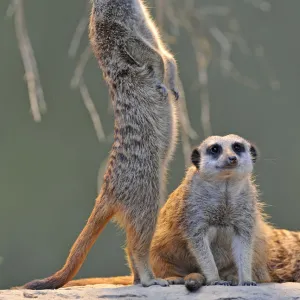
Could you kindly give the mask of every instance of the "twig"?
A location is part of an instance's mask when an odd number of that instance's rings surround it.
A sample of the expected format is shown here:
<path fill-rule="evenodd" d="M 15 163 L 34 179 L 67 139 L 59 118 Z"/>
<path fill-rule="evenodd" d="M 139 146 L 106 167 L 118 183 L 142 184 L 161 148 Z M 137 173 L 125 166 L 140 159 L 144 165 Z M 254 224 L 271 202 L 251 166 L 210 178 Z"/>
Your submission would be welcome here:
<path fill-rule="evenodd" d="M 265 72 L 267 76 L 269 84 L 273 91 L 274 90 L 279 90 L 280 88 L 280 83 L 278 79 L 277 78 L 276 74 L 272 69 L 264 53 L 265 51 L 263 46 L 261 45 L 257 45 L 255 50 L 255 54 L 258 60 L 261 67 Z"/>
<path fill-rule="evenodd" d="M 79 84 L 84 72 L 84 70 L 92 53 L 89 44 L 85 49 L 81 55 L 78 63 L 75 69 L 73 77 L 71 80 L 71 87 L 74 88 L 78 87 Z"/>
<path fill-rule="evenodd" d="M 213 27 L 209 29 L 211 34 L 214 37 L 219 44 L 221 48 L 221 55 L 220 60 L 221 68 L 223 71 L 225 75 L 227 75 L 231 72 L 233 65 L 231 61 L 230 62 L 230 57 L 232 48 L 232 44 L 231 43 L 225 35 L 217 27 Z"/>
<path fill-rule="evenodd" d="M 24 14 L 24 4 L 23 0 L 12 0 L 11 9 L 10 13 L 14 13 L 15 25 L 15 29 L 21 55 L 24 67 L 25 73 L 25 78 L 27 82 L 31 111 L 34 120 L 37 122 L 41 121 L 41 114 L 45 113 L 46 109 L 46 104 L 44 100 L 44 96 L 42 88 L 40 81 L 40 78 L 34 54 L 28 34 Z"/>
<path fill-rule="evenodd" d="M 181 79 L 178 77 L 177 83 L 180 96 L 180 98 L 178 102 L 179 110 L 179 120 L 181 124 L 183 130 L 185 134 L 189 136 L 189 138 L 194 139 L 196 139 L 198 136 L 197 132 L 192 128 L 190 121 L 186 104 L 186 99 L 183 85 Z"/>
<path fill-rule="evenodd" d="M 85 32 L 89 22 L 89 16 L 88 12 L 90 8 L 90 4 L 87 0 L 86 9 L 78 24 L 72 39 L 70 45 L 68 53 L 70 57 L 75 57 L 77 53 L 78 49 L 84 33 Z"/>
<path fill-rule="evenodd" d="M 94 126 L 95 132 L 96 130 L 97 137 L 99 141 L 103 141 L 105 139 L 105 135 L 101 121 L 98 113 L 97 112 L 96 108 L 91 98 L 87 88 L 83 80 L 84 79 L 81 79 L 79 85 L 79 89 L 85 106 L 89 113 Z"/>
<path fill-rule="evenodd" d="M 198 72 L 198 77 L 200 88 L 201 113 L 201 120 L 204 136 L 207 137 L 212 134 L 212 128 L 210 120 L 210 103 L 209 99 L 208 80 L 208 75 L 207 70 L 210 60 L 210 48 L 208 43 L 206 39 L 202 39 L 192 38 L 193 45 L 196 52 L 196 56 Z"/>

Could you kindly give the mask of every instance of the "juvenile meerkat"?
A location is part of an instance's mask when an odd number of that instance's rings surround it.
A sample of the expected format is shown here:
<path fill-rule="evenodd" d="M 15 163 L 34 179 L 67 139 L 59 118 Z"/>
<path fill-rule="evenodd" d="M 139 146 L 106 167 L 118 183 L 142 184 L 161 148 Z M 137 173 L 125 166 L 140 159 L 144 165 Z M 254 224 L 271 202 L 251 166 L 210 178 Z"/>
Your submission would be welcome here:
<path fill-rule="evenodd" d="M 114 140 L 103 184 L 93 210 L 84 228 L 75 242 L 63 268 L 48 278 L 33 281 L 25 284 L 24 288 L 31 289 L 55 289 L 63 286 L 76 275 L 99 234 L 112 217 L 126 230 L 127 246 L 127 255 L 134 279 L 134 283 L 140 283 L 144 286 L 158 285 L 167 287 L 168 283 L 165 279 L 155 278 L 149 260 L 150 245 L 156 225 L 159 208 L 163 201 L 166 168 L 175 147 L 176 131 L 176 110 L 174 98 L 179 97 L 176 87 L 177 70 L 175 60 L 162 43 L 157 30 L 146 8 L 141 0 L 92 0 L 93 5 L 90 19 L 89 34 L 91 45 L 108 85 L 113 104 L 115 120 L 114 133 Z M 167 88 L 172 91 L 173 97 L 169 96 Z"/>

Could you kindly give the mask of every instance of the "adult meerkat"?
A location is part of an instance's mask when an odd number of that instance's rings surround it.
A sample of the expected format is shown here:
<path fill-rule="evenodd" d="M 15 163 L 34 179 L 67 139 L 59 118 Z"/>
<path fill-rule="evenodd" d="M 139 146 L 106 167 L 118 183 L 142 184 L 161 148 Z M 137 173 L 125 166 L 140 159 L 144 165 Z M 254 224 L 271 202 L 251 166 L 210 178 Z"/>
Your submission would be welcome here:
<path fill-rule="evenodd" d="M 158 285 L 167 287 L 168 283 L 165 279 L 155 278 L 149 262 L 149 256 L 150 246 L 156 225 L 159 208 L 163 201 L 163 194 L 166 169 L 175 146 L 176 130 L 176 112 L 174 96 L 176 100 L 179 96 L 175 86 L 177 73 L 175 60 L 162 43 L 157 30 L 141 0 L 94 0 L 90 20 L 89 35 L 93 51 L 104 74 L 105 79 L 108 85 L 113 104 L 115 118 L 114 135 L 114 140 L 108 165 L 101 190 L 87 223 L 74 244 L 63 268 L 48 278 L 33 281 L 25 284 L 24 288 L 31 289 L 55 289 L 64 285 L 76 275 L 96 239 L 109 220 L 114 216 L 116 220 L 126 231 L 128 260 L 134 277 L 134 283 L 140 283 L 144 286 Z M 167 88 L 172 91 L 173 97 L 169 96 Z"/>
<path fill-rule="evenodd" d="M 266 265 L 267 257 L 265 234 L 259 229 L 264 225 L 256 188 L 251 177 L 254 163 L 257 155 L 256 149 L 246 140 L 236 135 L 229 135 L 224 137 L 216 136 L 208 137 L 198 148 L 193 151 L 192 158 L 193 165 L 189 168 L 182 183 L 170 196 L 160 213 L 156 230 L 151 247 L 151 264 L 156 275 L 166 279 L 172 284 L 179 284 L 184 283 L 189 290 L 197 290 L 203 283 L 229 285 L 229 280 L 238 273 L 238 283 L 242 285 L 255 285 L 254 281 L 263 282 L 270 281 Z M 93 279 L 72 281 L 70 285 L 79 285 L 108 282 L 119 283 L 130 283 L 130 277 L 118 277 L 111 279 Z"/>
<path fill-rule="evenodd" d="M 193 151 L 191 158 L 193 165 L 187 172 L 185 178 L 179 187 L 171 194 L 160 215 L 156 233 L 153 242 L 151 250 L 151 258 L 154 272 L 163 278 L 174 277 L 169 279 L 171 283 L 184 283 L 189 290 L 193 291 L 198 289 L 203 283 L 212 284 L 231 285 L 230 280 L 237 276 L 239 285 L 254 285 L 258 282 L 266 282 L 270 281 L 267 265 L 268 245 L 264 229 L 265 223 L 260 204 L 256 187 L 252 178 L 253 165 L 257 157 L 256 148 L 243 138 L 236 135 L 212 136 L 203 141 L 201 145 Z"/>
<path fill-rule="evenodd" d="M 168 279 L 171 284 L 185 284 L 189 290 L 194 291 L 200 288 L 206 281 L 201 265 L 196 259 L 197 255 L 191 246 L 191 241 L 198 242 L 200 230 L 196 231 L 205 219 L 211 220 L 212 228 L 208 230 L 208 238 L 212 255 L 217 269 L 213 268 L 213 272 L 209 272 L 208 283 L 216 283 L 227 284 L 232 280 L 239 280 L 235 261 L 231 251 L 231 239 L 234 232 L 231 228 L 236 220 L 244 218 L 246 222 L 254 222 L 256 225 L 252 232 L 252 279 L 258 283 L 267 282 L 300 282 L 300 232 L 296 232 L 274 228 L 265 221 L 266 217 L 262 209 L 262 204 L 257 201 L 257 191 L 251 178 L 252 166 L 256 159 L 257 155 L 255 148 L 242 138 L 234 135 L 223 137 L 210 137 L 199 146 L 193 153 L 192 157 L 193 165 L 188 170 L 184 179 L 181 184 L 171 195 L 159 215 L 157 227 L 151 247 L 151 263 L 154 271 L 157 276 Z M 109 283 L 126 285 L 132 284 L 133 278 L 129 276 L 119 276 L 121 277 L 80 279 L 69 282 L 66 286 L 72 286 Z M 237 159 L 236 166 L 229 170 L 216 168 L 219 164 L 226 161 L 226 157 L 235 156 Z M 224 221 L 230 222 L 228 226 L 215 226 L 218 222 L 223 225 Z M 218 154 L 212 154 L 218 147 Z M 216 144 L 218 145 L 216 149 L 211 148 Z M 213 273 L 214 280 L 209 279 Z M 241 259 L 239 266 L 244 263 Z M 242 152 L 236 149 L 245 149 Z M 205 257 L 203 261 L 207 261 Z"/>

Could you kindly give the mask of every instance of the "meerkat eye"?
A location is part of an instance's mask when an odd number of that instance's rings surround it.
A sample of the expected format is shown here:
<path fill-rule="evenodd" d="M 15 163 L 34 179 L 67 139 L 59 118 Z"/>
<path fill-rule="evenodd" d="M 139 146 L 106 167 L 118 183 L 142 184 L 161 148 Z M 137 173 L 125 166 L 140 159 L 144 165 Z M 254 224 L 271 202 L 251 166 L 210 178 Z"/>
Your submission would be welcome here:
<path fill-rule="evenodd" d="M 245 148 L 243 144 L 237 142 L 232 145 L 232 150 L 233 148 L 234 152 L 238 154 L 244 152 L 245 150 Z"/>
<path fill-rule="evenodd" d="M 208 153 L 213 155 L 214 156 L 215 156 L 221 153 L 222 152 L 222 148 L 219 144 L 215 144 L 211 146 L 208 149 Z"/>

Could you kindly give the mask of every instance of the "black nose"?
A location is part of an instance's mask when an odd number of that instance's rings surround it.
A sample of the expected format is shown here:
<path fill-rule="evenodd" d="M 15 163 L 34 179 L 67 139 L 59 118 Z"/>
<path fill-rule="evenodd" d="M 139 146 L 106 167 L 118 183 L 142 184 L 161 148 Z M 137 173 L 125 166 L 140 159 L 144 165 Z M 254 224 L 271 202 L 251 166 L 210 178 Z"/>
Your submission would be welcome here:
<path fill-rule="evenodd" d="M 230 165 L 235 165 L 237 162 L 237 157 L 235 156 L 230 156 L 229 158 L 228 156 L 228 161 Z"/>

